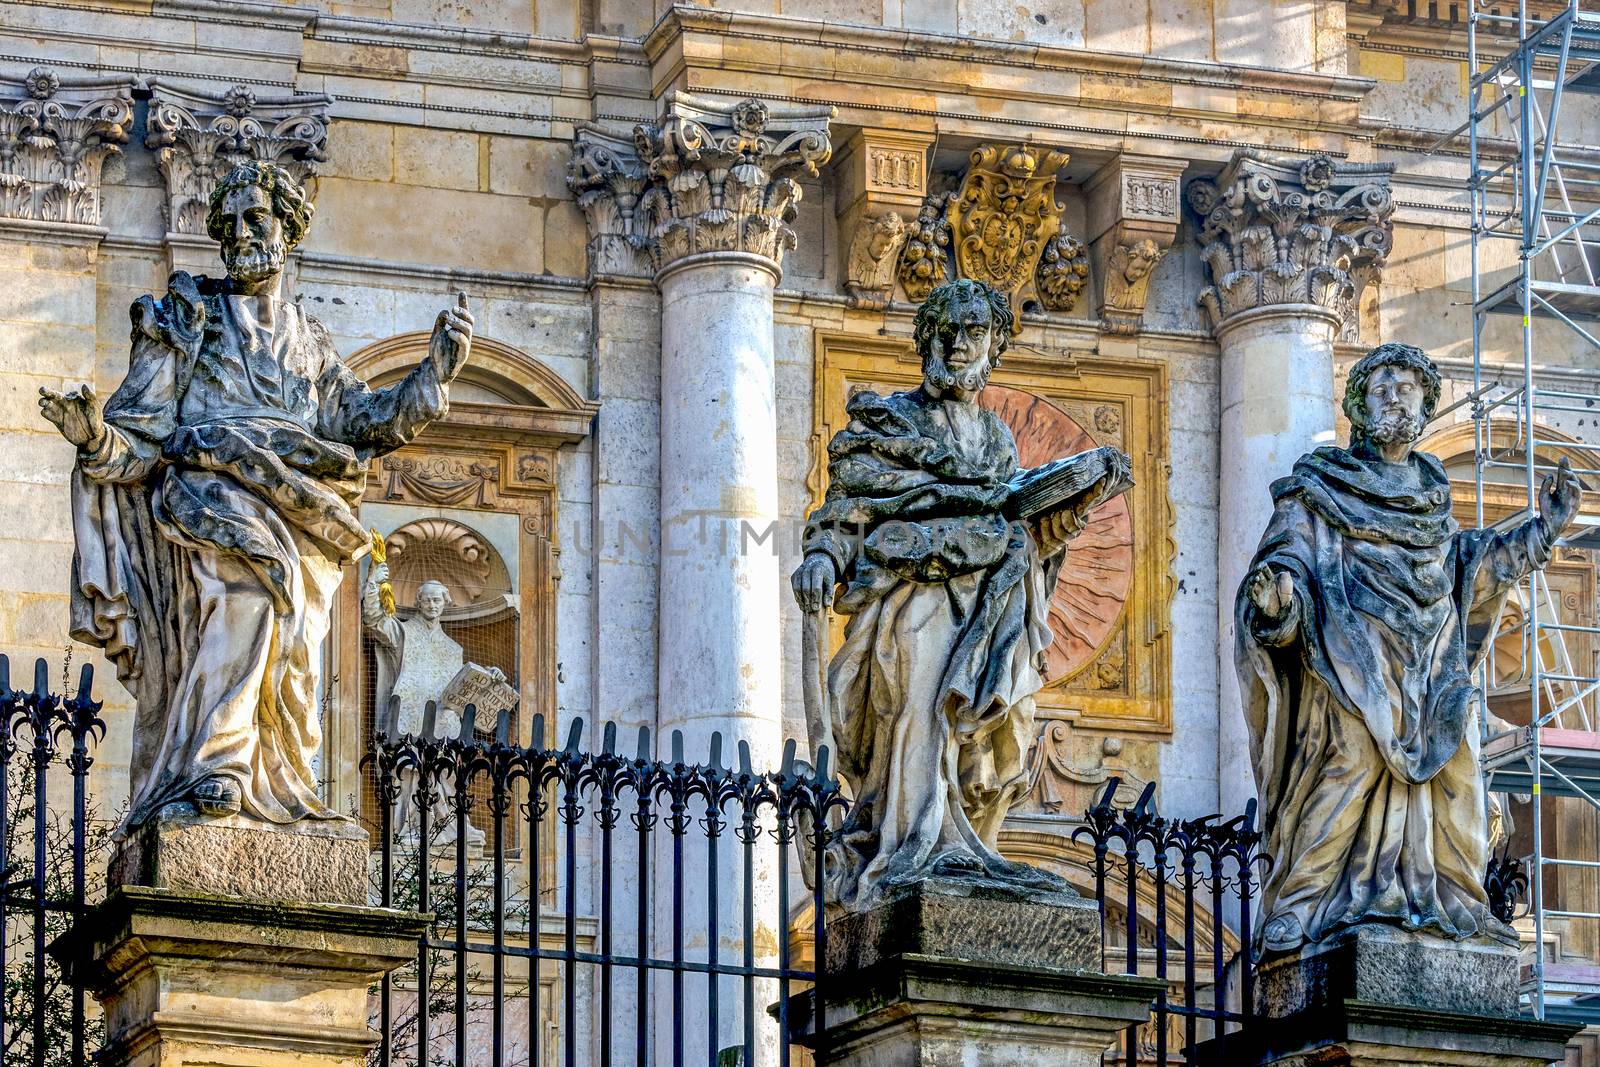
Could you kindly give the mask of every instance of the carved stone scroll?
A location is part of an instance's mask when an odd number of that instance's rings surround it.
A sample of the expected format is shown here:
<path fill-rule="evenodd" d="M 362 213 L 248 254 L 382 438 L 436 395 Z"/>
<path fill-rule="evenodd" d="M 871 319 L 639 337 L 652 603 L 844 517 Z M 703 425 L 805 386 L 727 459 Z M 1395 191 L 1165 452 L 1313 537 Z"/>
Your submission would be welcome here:
<path fill-rule="evenodd" d="M 1174 241 L 1180 221 L 1180 178 L 1185 162 L 1125 153 L 1104 166 L 1086 183 L 1091 248 L 1100 283 L 1099 314 L 1103 331 L 1115 335 L 1132 335 L 1139 331 L 1147 301 L 1151 274 Z"/>
<path fill-rule="evenodd" d="M 925 198 L 928 178 L 927 162 L 934 135 L 909 131 L 869 128 L 855 132 L 836 155 L 833 167 L 838 189 L 836 199 L 839 241 L 849 251 L 841 261 L 841 282 L 855 307 L 883 308 L 893 294 L 897 263 L 907 237 L 907 222 L 915 217 Z"/>
<path fill-rule="evenodd" d="M 203 236 L 209 195 L 218 180 L 240 161 L 253 160 L 273 162 L 285 168 L 302 184 L 316 173 L 315 164 L 326 160 L 330 98 L 320 93 L 261 99 L 248 86 L 236 85 L 220 95 L 184 89 L 153 79 L 146 146 L 157 150 L 158 165 L 167 182 L 168 198 L 164 210 L 168 232 Z"/>
<path fill-rule="evenodd" d="M 885 210 L 880 215 L 858 218 L 845 262 L 845 288 L 855 306 L 885 307 L 892 293 L 895 279 L 895 266 L 906 237 L 906 226 L 900 215 L 893 210 Z"/>
<path fill-rule="evenodd" d="M 31 222 L 98 226 L 101 221 L 100 174 L 105 160 L 120 151 L 118 145 L 127 141 L 133 118 L 131 77 L 66 80 L 41 66 L 21 78 L 0 78 L 0 217 Z"/>
<path fill-rule="evenodd" d="M 1362 289 L 1377 278 L 1391 246 L 1394 205 L 1389 184 L 1394 164 L 1351 164 L 1320 156 L 1302 160 L 1275 157 L 1241 149 L 1217 178 L 1191 181 L 1185 197 L 1200 221 L 1198 236 L 1212 283 L 1197 298 L 1215 330 L 1233 314 L 1276 304 L 1314 304 L 1339 314 L 1345 339 L 1352 339 L 1357 326 L 1355 310 Z"/>

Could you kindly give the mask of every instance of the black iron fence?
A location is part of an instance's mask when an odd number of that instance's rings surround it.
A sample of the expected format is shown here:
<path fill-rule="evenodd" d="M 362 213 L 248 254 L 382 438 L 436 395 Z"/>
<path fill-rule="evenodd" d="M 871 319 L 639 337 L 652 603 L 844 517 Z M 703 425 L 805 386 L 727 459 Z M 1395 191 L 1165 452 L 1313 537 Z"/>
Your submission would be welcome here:
<path fill-rule="evenodd" d="M 479 734 L 470 705 L 456 738 L 437 739 L 431 703 L 419 735 L 394 736 L 395 711 L 368 761 L 380 803 L 378 903 L 435 913 L 436 921 L 419 943 L 415 964 L 381 982 L 375 1024 L 381 1036 L 377 1064 L 578 1064 L 736 1064 L 796 1062 L 787 1015 L 790 995 L 816 983 L 827 937 L 821 887 L 829 814 L 845 804 L 822 756 L 816 769 L 797 759 L 793 740 L 785 745 L 780 770 L 763 774 L 740 741 L 734 766 L 724 765 L 722 737 L 712 733 L 704 761 L 688 762 L 680 733 L 670 736 L 670 759 L 655 759 L 650 731 L 640 728 L 632 756 L 618 751 L 616 726 L 607 723 L 593 752 L 585 750 L 584 722 L 574 719 L 563 747 L 518 746 L 508 738 L 510 716 L 502 712 L 492 737 Z M 514 821 L 521 822 L 519 848 L 509 848 Z M 532 737 L 544 737 L 543 717 L 534 717 Z"/>
<path fill-rule="evenodd" d="M 1152 782 L 1132 807 L 1118 807 L 1113 801 L 1121 780 L 1112 777 L 1073 838 L 1092 842 L 1095 895 L 1101 911 L 1103 966 L 1106 971 L 1158 977 L 1168 982 L 1153 1008 L 1149 1022 L 1129 1028 L 1119 1049 L 1108 1055 L 1108 1062 L 1157 1067 L 1228 1067 L 1227 1037 L 1253 1017 L 1255 964 L 1247 942 L 1230 952 L 1230 915 L 1237 915 L 1237 930 L 1252 929 L 1252 905 L 1259 882 L 1270 871 L 1271 859 L 1259 851 L 1262 836 L 1255 826 L 1256 801 L 1250 801 L 1244 814 L 1224 821 L 1219 814 L 1188 820 L 1166 819 L 1157 813 Z M 1114 911 L 1120 911 L 1122 947 L 1112 946 Z M 1201 1041 L 1217 1038 L 1204 1055 L 1196 1050 Z"/>
<path fill-rule="evenodd" d="M 508 714 L 481 732 L 470 709 L 456 737 L 438 738 L 431 708 L 417 736 L 380 733 L 365 764 L 379 799 L 371 902 L 434 915 L 412 963 L 374 987 L 372 1023 L 380 1039 L 371 1061 L 384 1067 L 574 1067 L 578 1064 L 803 1064 L 810 1053 L 790 1046 L 790 1034 L 820 1027 L 790 1026 L 790 996 L 818 983 L 828 935 L 822 888 L 829 829 L 847 807 L 823 755 L 813 769 L 786 743 L 778 770 L 762 772 L 742 742 L 726 765 L 721 736 L 709 735 L 701 762 L 690 762 L 676 733 L 659 759 L 649 730 L 638 730 L 630 754 L 619 750 L 615 725 L 594 738 L 574 719 L 561 746 L 514 744 Z M 90 808 L 91 751 L 105 732 L 86 665 L 73 698 L 51 694 L 48 665 L 37 663 L 31 690 L 14 690 L 0 655 L 0 970 L 4 974 L 3 1067 L 83 1067 L 101 1044 L 96 1011 L 47 950 L 100 895 L 109 823 Z M 1250 928 L 1252 902 L 1270 863 L 1260 852 L 1253 807 L 1237 819 L 1166 820 L 1155 811 L 1151 786 L 1132 807 L 1117 807 L 1113 780 L 1074 836 L 1092 841 L 1091 875 L 1101 910 L 1105 969 L 1168 979 L 1147 1024 L 1129 1030 L 1112 1063 L 1200 1067 L 1185 1051 L 1234 1030 L 1250 1017 L 1254 970 L 1231 930 Z M 546 724 L 536 716 L 530 735 L 543 740 Z M 1500 880 L 1513 887 L 1518 875 L 1508 863 Z"/>
<path fill-rule="evenodd" d="M 104 734 L 104 724 L 98 715 L 101 705 L 92 699 L 93 666 L 82 666 L 76 697 L 64 698 L 51 692 L 47 661 L 37 660 L 32 690 L 11 689 L 8 658 L 0 654 L 0 970 L 4 983 L 4 1010 L 0 1017 L 0 1061 L 7 1067 L 83 1067 L 92 1045 L 98 1047 L 97 1022 L 89 1016 L 84 987 L 48 956 L 48 944 L 68 930 L 92 899 L 88 878 L 92 855 L 104 850 L 105 836 L 89 818 L 87 784 L 92 747 Z M 62 772 L 70 776 L 71 810 L 67 815 L 55 794 Z"/>

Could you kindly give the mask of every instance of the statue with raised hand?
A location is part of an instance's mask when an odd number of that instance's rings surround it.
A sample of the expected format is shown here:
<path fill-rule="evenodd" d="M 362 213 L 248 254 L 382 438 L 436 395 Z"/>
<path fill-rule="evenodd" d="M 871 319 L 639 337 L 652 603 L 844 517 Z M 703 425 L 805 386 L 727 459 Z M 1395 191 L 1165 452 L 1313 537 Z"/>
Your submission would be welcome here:
<path fill-rule="evenodd" d="M 1290 951 L 1360 924 L 1383 923 L 1451 938 L 1515 935 L 1491 915 L 1483 885 L 1488 849 L 1486 811 L 1479 757 L 1479 713 L 1470 670 L 1485 651 L 1507 594 L 1519 579 L 1547 563 L 1557 539 L 1576 513 L 1582 488 L 1566 460 L 1543 482 L 1539 513 L 1509 531 L 1460 530 L 1453 518 L 1448 478 L 1437 458 L 1413 449 L 1437 403 L 1441 382 L 1433 362 L 1415 346 L 1385 343 L 1365 356 L 1349 373 L 1343 407 L 1353 427 L 1350 448 L 1322 447 L 1300 459 L 1290 475 L 1272 484 L 1275 512 L 1236 599 L 1237 662 L 1272 868 L 1262 890 L 1258 943 L 1264 951 Z"/>
<path fill-rule="evenodd" d="M 130 773 L 131 797 L 123 833 L 169 808 L 223 817 L 237 813 L 269 824 L 339 817 L 318 795 L 313 765 L 322 741 L 317 702 L 319 652 L 342 567 L 367 553 L 369 541 L 355 514 L 369 459 L 402 446 L 447 410 L 447 389 L 470 352 L 473 322 L 464 297 L 437 318 L 427 357 L 399 383 L 372 390 L 342 362 L 325 327 L 281 293 L 286 258 L 312 222 L 312 206 L 290 173 L 269 162 L 235 166 L 211 195 L 206 232 L 221 245 L 225 278 L 172 274 L 165 296 L 140 298 L 132 307 L 132 353 L 127 377 L 100 412 L 92 388 L 41 392 L 40 410 L 78 450 L 71 488 L 76 552 L 70 594 L 72 636 L 105 649 L 137 704 Z"/>

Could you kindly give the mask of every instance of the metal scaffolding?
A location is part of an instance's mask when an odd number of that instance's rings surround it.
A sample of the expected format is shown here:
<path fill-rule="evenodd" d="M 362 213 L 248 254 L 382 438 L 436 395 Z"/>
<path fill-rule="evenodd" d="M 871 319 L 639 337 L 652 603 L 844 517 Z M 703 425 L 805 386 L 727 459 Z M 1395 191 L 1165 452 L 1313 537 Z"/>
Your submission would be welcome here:
<path fill-rule="evenodd" d="M 1541 481 L 1565 456 L 1590 492 L 1600 487 L 1600 398 L 1586 369 L 1600 368 L 1600 152 L 1562 136 L 1564 111 L 1583 112 L 1580 96 L 1600 93 L 1600 13 L 1581 11 L 1577 0 L 1530 15 L 1528 0 L 1518 0 L 1516 10 L 1474 2 L 1468 25 L 1470 115 L 1466 128 L 1470 165 L 1476 506 L 1478 525 L 1484 526 L 1486 493 L 1497 500 L 1490 525 L 1518 523 L 1536 511 Z M 1548 943 L 1585 924 L 1600 924 L 1600 892 L 1552 891 L 1600 879 L 1598 857 L 1566 855 L 1547 831 L 1561 803 L 1586 802 L 1600 812 L 1600 665 L 1600 627 L 1574 621 L 1547 573 L 1534 573 L 1512 597 L 1481 679 L 1486 709 L 1516 707 L 1516 726 L 1485 713 L 1484 768 L 1491 795 L 1525 802 L 1531 814 L 1530 895 L 1533 943 L 1524 971 L 1524 1003 L 1535 1017 L 1600 1024 L 1600 987 L 1592 967 L 1568 966 Z M 1556 548 L 1600 550 L 1600 528 L 1580 520 Z"/>

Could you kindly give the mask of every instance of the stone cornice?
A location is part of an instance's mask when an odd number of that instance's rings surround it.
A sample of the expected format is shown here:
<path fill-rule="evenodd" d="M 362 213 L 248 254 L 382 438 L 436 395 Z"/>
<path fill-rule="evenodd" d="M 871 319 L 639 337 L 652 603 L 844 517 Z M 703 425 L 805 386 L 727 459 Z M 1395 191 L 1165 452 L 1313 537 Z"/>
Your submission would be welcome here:
<path fill-rule="evenodd" d="M 1241 150 L 1216 179 L 1202 178 L 1189 183 L 1185 198 L 1198 219 L 1197 235 L 1211 283 L 1197 298 L 1219 335 L 1234 316 L 1275 305 L 1305 304 L 1321 306 L 1337 316 L 1347 332 L 1356 328 L 1355 307 L 1363 288 L 1377 277 L 1391 245 L 1394 205 L 1389 185 L 1394 164 L 1348 164 L 1321 157 L 1301 161 Z"/>
<path fill-rule="evenodd" d="M 1359 102 L 1377 83 L 1372 79 L 1357 76 L 1310 73 L 1034 43 L 997 40 L 915 30 L 885 28 L 676 4 L 666 11 L 642 42 L 645 54 L 652 63 L 660 59 L 675 38 L 686 33 L 705 33 L 723 37 L 747 36 L 787 43 L 806 43 L 853 51 L 881 53 L 1028 68 L 1168 81 L 1186 85 L 1233 88 Z"/>
<path fill-rule="evenodd" d="M 21 78 L 0 78 L 0 217 L 22 221 L 93 228 L 101 225 L 101 171 L 106 158 L 121 151 L 119 145 L 127 141 L 133 118 L 131 77 L 64 79 L 53 71 L 39 66 Z"/>

